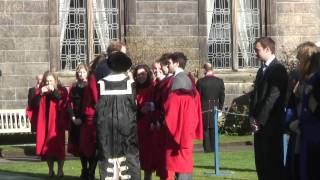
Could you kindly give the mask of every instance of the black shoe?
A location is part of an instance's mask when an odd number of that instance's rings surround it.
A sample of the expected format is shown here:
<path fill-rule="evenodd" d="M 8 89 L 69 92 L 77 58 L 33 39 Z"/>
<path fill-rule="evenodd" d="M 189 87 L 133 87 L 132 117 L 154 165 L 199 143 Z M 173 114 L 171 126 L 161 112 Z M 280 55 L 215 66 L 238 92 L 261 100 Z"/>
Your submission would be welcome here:
<path fill-rule="evenodd" d="M 88 176 L 88 179 L 86 180 L 95 180 L 95 176 Z"/>
<path fill-rule="evenodd" d="M 57 176 L 60 178 L 64 177 L 64 173 L 65 172 L 61 171 L 57 173 Z"/>
<path fill-rule="evenodd" d="M 80 178 L 85 179 L 89 178 L 88 177 L 88 170 L 86 169 L 82 169 L 81 173 Z"/>
<path fill-rule="evenodd" d="M 54 177 L 55 173 L 56 172 L 52 171 L 51 172 L 50 171 L 48 175 L 50 176 L 48 177 Z"/>

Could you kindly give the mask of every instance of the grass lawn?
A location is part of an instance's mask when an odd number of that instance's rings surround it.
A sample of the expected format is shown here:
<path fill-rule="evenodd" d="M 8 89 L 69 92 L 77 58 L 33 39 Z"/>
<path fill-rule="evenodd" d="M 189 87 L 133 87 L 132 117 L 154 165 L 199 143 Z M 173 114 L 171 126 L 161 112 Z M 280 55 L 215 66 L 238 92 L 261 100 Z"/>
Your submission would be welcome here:
<path fill-rule="evenodd" d="M 218 177 L 214 176 L 214 168 L 213 153 L 206 154 L 204 153 L 194 153 L 194 168 L 195 166 L 194 172 L 193 179 L 198 180 L 207 180 L 205 179 L 220 180 L 225 179 L 229 180 L 233 179 L 244 180 L 250 180 L 257 179 L 254 163 L 254 157 L 253 152 L 250 148 L 250 150 L 237 151 L 233 152 L 220 152 L 220 170 L 221 174 L 226 173 L 230 175 L 222 176 Z M 12 163 L 6 163 L 0 164 L 0 172 L 16 173 L 36 177 L 43 179 L 56 179 L 54 178 L 47 178 L 47 166 L 45 162 L 16 162 Z M 65 162 L 65 175 L 64 179 L 68 180 L 79 179 L 80 171 L 80 162 L 77 160 L 69 160 Z M 154 177 L 155 180 L 159 178 Z M 95 176 L 98 177 L 98 174 Z"/>
<path fill-rule="evenodd" d="M 237 136 L 232 136 L 221 134 L 219 136 L 219 143 L 222 144 L 229 143 L 246 142 L 253 142 L 253 135 Z M 196 140 L 195 139 L 194 144 L 202 144 L 202 141 Z"/>

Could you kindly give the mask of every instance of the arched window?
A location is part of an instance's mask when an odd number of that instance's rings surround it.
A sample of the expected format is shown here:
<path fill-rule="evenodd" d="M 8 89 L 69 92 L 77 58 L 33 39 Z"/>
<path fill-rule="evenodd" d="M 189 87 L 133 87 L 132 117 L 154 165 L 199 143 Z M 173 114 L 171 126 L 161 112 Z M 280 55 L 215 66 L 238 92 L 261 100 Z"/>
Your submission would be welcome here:
<path fill-rule="evenodd" d="M 91 59 L 90 54 L 98 54 L 106 51 L 106 48 L 110 41 L 115 41 L 119 39 L 119 0 L 59 0 L 59 13 L 60 35 L 60 70 L 74 70 L 79 63 L 87 63 Z"/>
<path fill-rule="evenodd" d="M 230 0 L 207 0 L 207 16 L 208 58 L 215 69 L 233 69 L 254 68 L 259 66 L 259 62 L 255 58 L 254 48 L 253 46 L 256 39 L 261 36 L 261 9 L 260 0 L 238 0 L 234 1 Z"/>

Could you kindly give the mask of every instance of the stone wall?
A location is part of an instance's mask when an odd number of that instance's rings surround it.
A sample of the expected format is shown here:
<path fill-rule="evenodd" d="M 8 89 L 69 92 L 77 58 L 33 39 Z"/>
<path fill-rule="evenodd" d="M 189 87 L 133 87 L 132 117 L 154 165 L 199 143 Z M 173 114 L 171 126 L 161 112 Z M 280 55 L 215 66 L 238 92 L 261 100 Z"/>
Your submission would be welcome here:
<path fill-rule="evenodd" d="M 277 53 L 281 56 L 284 52 L 291 53 L 296 48 L 298 44 L 306 41 L 310 41 L 315 42 L 320 41 L 320 0 L 272 0 L 269 5 L 270 13 L 269 18 L 267 35 L 274 37 L 276 41 L 277 45 Z M 274 16 L 272 19 L 270 16 Z"/>
<path fill-rule="evenodd" d="M 163 53 L 167 52 L 182 51 L 188 56 L 189 60 L 187 68 L 194 70 L 194 67 L 198 68 L 200 59 L 205 58 L 207 49 L 201 47 L 206 45 L 206 25 L 205 27 L 206 20 L 204 14 L 201 12 L 205 12 L 205 1 L 191 0 L 155 0 L 151 1 L 139 0 L 133 0 L 127 3 L 126 12 L 126 28 L 127 32 L 125 40 L 128 45 L 130 54 L 136 63 L 145 63 L 150 64 Z"/>
<path fill-rule="evenodd" d="M 0 70 L 2 71 L 2 75 L 0 78 L 0 109 L 24 108 L 26 103 L 28 88 L 34 85 L 35 79 L 35 75 L 49 69 L 50 65 L 50 62 L 56 62 L 51 59 L 56 59 L 57 54 L 54 48 L 58 38 L 57 27 L 58 29 L 57 12 L 57 1 L 55 0 L 0 0 Z"/>

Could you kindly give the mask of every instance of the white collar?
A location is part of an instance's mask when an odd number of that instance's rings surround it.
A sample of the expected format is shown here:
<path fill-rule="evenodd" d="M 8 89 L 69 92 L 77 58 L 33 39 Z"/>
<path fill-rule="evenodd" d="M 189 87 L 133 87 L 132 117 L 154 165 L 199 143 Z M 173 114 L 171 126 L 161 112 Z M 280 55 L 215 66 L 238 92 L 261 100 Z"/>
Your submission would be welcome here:
<path fill-rule="evenodd" d="M 184 70 L 182 68 L 178 67 L 175 71 L 174 76 L 175 76 L 179 73 L 184 72 Z"/>
<path fill-rule="evenodd" d="M 266 67 L 267 65 L 268 67 L 275 58 L 275 55 L 271 55 L 265 63 Z"/>
<path fill-rule="evenodd" d="M 122 73 L 118 74 L 111 74 L 107 76 L 103 77 L 105 78 L 102 78 L 108 81 L 121 81 L 125 79 L 126 78 L 127 78 L 126 74 Z"/>

